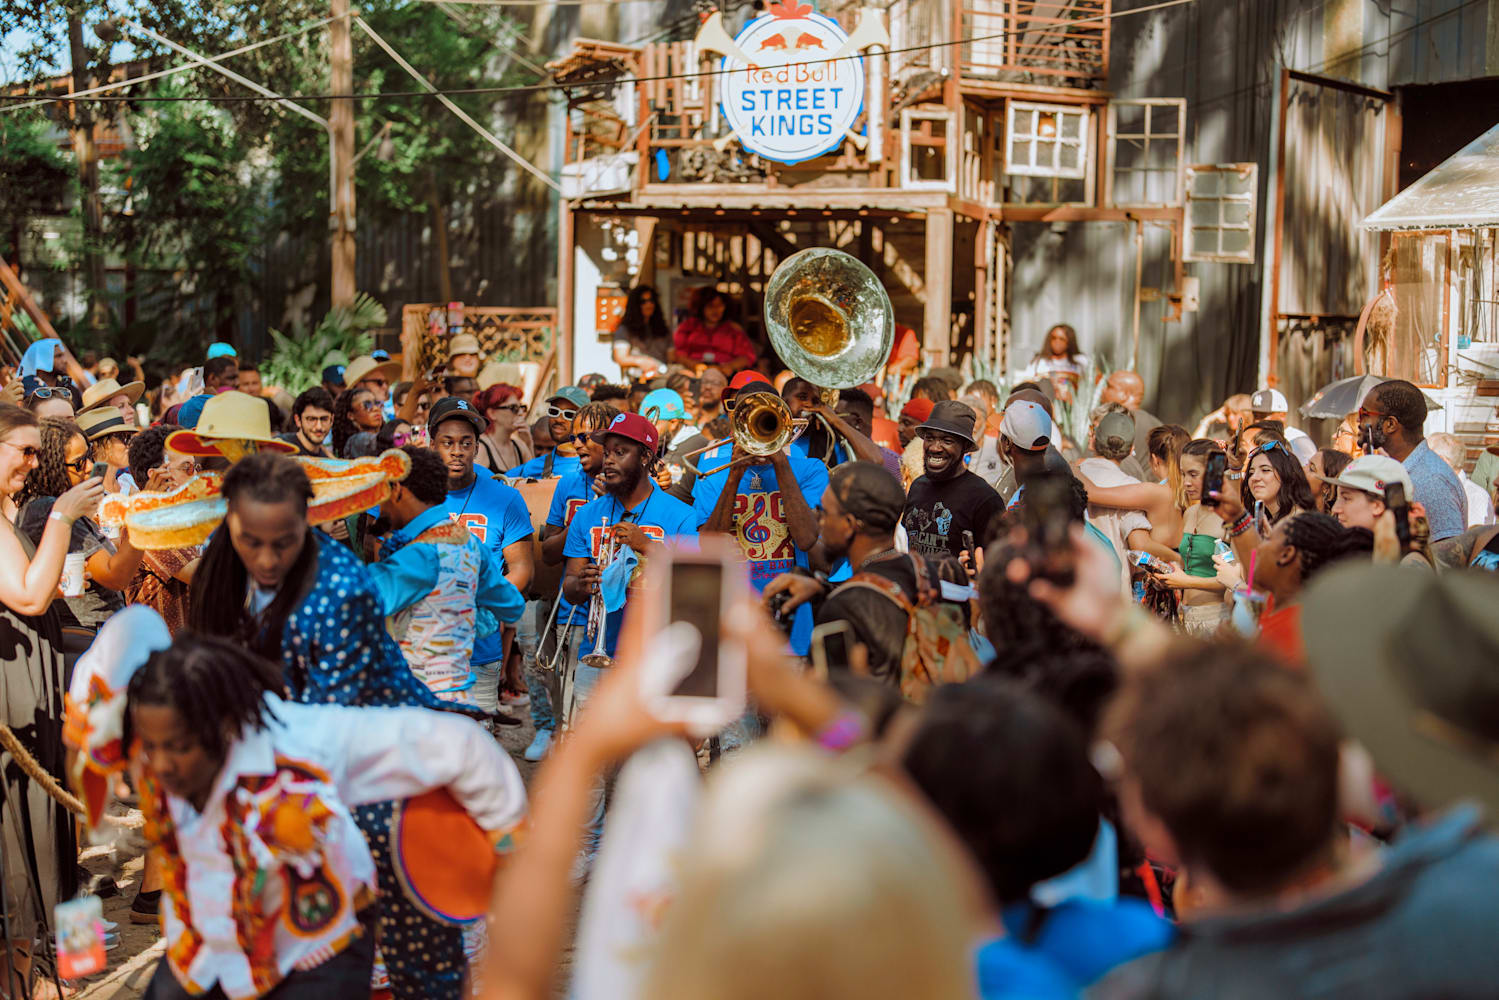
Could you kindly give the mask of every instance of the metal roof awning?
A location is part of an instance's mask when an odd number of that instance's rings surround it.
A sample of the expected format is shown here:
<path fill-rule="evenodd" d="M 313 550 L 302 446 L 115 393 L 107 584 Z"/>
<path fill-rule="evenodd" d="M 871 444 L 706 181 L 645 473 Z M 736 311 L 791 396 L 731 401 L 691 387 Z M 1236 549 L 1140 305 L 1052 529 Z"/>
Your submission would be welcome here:
<path fill-rule="evenodd" d="M 1391 199 L 1363 220 L 1362 228 L 1379 231 L 1455 229 L 1474 229 L 1499 227 L 1499 124 L 1488 131 Z"/>

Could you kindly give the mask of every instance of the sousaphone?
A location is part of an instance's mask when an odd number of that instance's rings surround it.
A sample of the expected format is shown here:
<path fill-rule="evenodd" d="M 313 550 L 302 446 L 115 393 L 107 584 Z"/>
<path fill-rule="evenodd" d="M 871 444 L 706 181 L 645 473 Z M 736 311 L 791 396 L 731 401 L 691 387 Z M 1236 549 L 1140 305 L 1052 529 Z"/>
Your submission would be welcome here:
<path fill-rule="evenodd" d="M 790 370 L 819 388 L 835 390 L 857 387 L 872 380 L 887 360 L 894 338 L 893 309 L 883 284 L 869 268 L 850 254 L 831 248 L 810 248 L 789 256 L 773 273 L 765 291 L 764 316 L 771 345 Z"/>

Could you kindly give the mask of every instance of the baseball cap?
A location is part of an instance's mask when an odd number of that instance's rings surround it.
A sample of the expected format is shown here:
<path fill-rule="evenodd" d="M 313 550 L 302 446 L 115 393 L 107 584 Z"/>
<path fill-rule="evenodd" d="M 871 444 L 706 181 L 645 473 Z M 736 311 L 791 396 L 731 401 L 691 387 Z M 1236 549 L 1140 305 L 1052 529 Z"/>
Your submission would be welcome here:
<path fill-rule="evenodd" d="M 1323 482 L 1361 491 L 1383 497 L 1387 484 L 1398 483 L 1403 486 L 1408 501 L 1413 498 L 1413 484 L 1409 474 L 1401 462 L 1390 457 L 1378 455 L 1366 455 L 1353 460 L 1337 478 L 1324 477 Z"/>
<path fill-rule="evenodd" d="M 344 385 L 345 371 L 345 366 L 341 365 L 330 365 L 323 368 L 321 375 L 321 382 L 341 386 Z"/>
<path fill-rule="evenodd" d="M 1051 442 L 1054 431 L 1051 418 L 1040 404 L 1027 400 L 1014 401 L 1006 410 L 1000 428 L 1001 434 L 1019 448 L 1029 451 L 1037 451 L 1046 448 Z"/>
<path fill-rule="evenodd" d="M 551 395 L 547 397 L 547 401 L 561 399 L 579 407 L 587 405 L 590 401 L 588 394 L 582 389 L 577 386 L 564 386 Z"/>
<path fill-rule="evenodd" d="M 214 342 L 208 347 L 206 357 L 209 360 L 225 356 L 237 357 L 237 350 L 231 345 L 224 342 Z"/>
<path fill-rule="evenodd" d="M 728 389 L 736 391 L 751 383 L 760 382 L 770 383 L 763 374 L 752 369 L 746 369 L 735 374 L 728 384 Z"/>
<path fill-rule="evenodd" d="M 461 419 L 471 424 L 477 435 L 484 433 L 489 425 L 487 419 L 477 412 L 467 399 L 460 397 L 446 397 L 438 402 L 431 410 L 428 423 L 429 432 L 435 432 L 441 423 L 450 419 Z"/>
<path fill-rule="evenodd" d="M 1106 414 L 1100 419 L 1095 431 L 1095 440 L 1099 445 L 1115 449 L 1123 449 L 1127 444 L 1132 446 L 1135 436 L 1135 423 L 1132 417 L 1127 413 L 1115 411 Z"/>
<path fill-rule="evenodd" d="M 1250 409 L 1254 412 L 1268 413 L 1273 412 L 1289 412 L 1287 397 L 1278 390 L 1271 388 L 1258 390 L 1252 395 Z"/>
<path fill-rule="evenodd" d="M 593 433 L 591 438 L 601 443 L 606 436 L 617 435 L 637 442 L 645 446 L 650 453 L 655 454 L 659 443 L 659 435 L 654 425 L 647 419 L 639 414 L 631 413 L 621 413 L 616 415 L 607 427 Z"/>
<path fill-rule="evenodd" d="M 727 405 L 732 405 L 734 401 L 739 395 L 754 392 L 775 392 L 773 384 L 757 373 L 752 373 L 750 377 L 741 381 L 736 375 L 737 386 L 732 385 L 724 390 L 722 398 Z"/>
<path fill-rule="evenodd" d="M 370 356 L 377 361 L 385 362 L 391 360 L 391 357 L 388 351 L 381 349 L 375 349 L 371 351 Z"/>
<path fill-rule="evenodd" d="M 882 466 L 868 461 L 854 461 L 837 465 L 830 474 L 829 485 L 844 510 L 877 531 L 892 531 L 900 520 L 905 504 L 905 496 L 898 481 Z"/>
<path fill-rule="evenodd" d="M 931 400 L 923 397 L 910 399 L 901 410 L 901 415 L 919 421 L 925 421 L 930 417 L 934 405 Z"/>
<path fill-rule="evenodd" d="M 683 399 L 676 391 L 669 389 L 658 389 L 649 392 L 641 402 L 640 413 L 650 419 L 669 420 L 679 418 L 685 419 L 687 415 Z"/>

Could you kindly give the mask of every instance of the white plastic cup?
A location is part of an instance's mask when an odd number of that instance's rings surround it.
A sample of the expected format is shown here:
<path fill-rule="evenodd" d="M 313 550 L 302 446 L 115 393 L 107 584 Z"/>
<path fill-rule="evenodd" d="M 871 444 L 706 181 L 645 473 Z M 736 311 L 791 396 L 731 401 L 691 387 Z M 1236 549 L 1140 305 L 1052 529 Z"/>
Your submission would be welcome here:
<path fill-rule="evenodd" d="M 85 556 L 81 553 L 70 553 L 65 558 L 63 573 L 61 581 L 61 589 L 64 596 L 69 597 L 76 597 L 83 594 L 85 587 Z"/>

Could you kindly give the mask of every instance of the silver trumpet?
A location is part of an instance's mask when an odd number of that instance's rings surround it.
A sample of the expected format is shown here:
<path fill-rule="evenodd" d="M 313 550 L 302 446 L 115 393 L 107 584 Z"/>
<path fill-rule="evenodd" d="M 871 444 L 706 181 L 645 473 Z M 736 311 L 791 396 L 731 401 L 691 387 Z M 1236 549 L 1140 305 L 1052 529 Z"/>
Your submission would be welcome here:
<path fill-rule="evenodd" d="M 607 614 L 602 593 L 601 580 L 590 602 L 585 637 L 594 642 L 593 650 L 579 657 L 579 662 L 594 668 L 604 668 L 612 666 L 612 658 L 605 653 L 605 642 L 607 627 Z M 617 548 L 607 517 L 602 519 L 603 536 L 598 563 L 602 572 L 612 561 Z"/>

